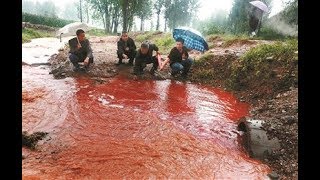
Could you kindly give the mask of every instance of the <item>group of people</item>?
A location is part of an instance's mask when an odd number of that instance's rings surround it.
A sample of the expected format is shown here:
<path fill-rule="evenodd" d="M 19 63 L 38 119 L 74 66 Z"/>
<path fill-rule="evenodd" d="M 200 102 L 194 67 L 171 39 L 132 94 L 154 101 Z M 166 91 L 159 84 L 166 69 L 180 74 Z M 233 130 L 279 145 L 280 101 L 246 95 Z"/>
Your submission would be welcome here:
<path fill-rule="evenodd" d="M 154 44 L 147 41 L 142 42 L 141 46 L 138 50 L 133 39 L 129 37 L 127 32 L 122 32 L 121 37 L 117 43 L 117 52 L 118 62 L 116 65 L 124 64 L 123 60 L 128 58 L 128 65 L 133 67 L 133 73 L 136 75 L 142 75 L 147 64 L 153 64 L 150 72 L 153 76 L 155 72 L 159 68 L 160 72 L 169 62 L 171 69 L 171 75 L 175 77 L 180 74 L 182 77 L 186 78 L 192 64 L 193 64 L 193 60 L 189 57 L 188 50 L 184 45 L 184 41 L 181 37 L 176 40 L 176 46 L 172 48 L 168 56 L 163 63 L 161 60 L 161 55 L 158 47 Z M 91 49 L 89 41 L 85 37 L 85 33 L 82 29 L 76 31 L 76 37 L 69 40 L 70 51 L 69 54 L 69 58 L 74 67 L 74 71 L 85 71 L 93 61 L 92 49 Z M 79 63 L 83 63 L 83 68 L 80 67 Z M 155 55 L 152 54 L 155 50 Z"/>

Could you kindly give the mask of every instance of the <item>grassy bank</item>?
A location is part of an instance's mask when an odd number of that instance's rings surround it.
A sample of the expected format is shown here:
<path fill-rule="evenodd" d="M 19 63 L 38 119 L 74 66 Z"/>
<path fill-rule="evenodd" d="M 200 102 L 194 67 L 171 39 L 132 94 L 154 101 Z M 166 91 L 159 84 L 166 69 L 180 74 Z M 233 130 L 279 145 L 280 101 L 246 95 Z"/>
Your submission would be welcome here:
<path fill-rule="evenodd" d="M 195 62 L 191 76 L 191 80 L 213 85 L 219 85 L 233 91 L 253 91 L 256 96 L 270 96 L 286 90 L 292 86 L 296 87 L 298 83 L 298 40 L 288 40 L 283 42 L 279 41 L 273 44 L 267 44 L 259 45 L 251 49 L 240 58 L 235 55 L 231 54 L 220 56 L 222 55 L 215 55 L 211 53 L 206 53 Z"/>
<path fill-rule="evenodd" d="M 171 33 L 166 33 L 159 31 L 147 31 L 145 32 L 138 32 L 130 33 L 129 36 L 133 38 L 135 40 L 137 47 L 141 47 L 140 46 L 142 42 L 147 40 L 155 44 L 159 47 L 159 51 L 163 54 L 169 54 L 170 50 L 175 46 L 175 41 L 173 38 Z"/>
<path fill-rule="evenodd" d="M 54 37 L 54 32 L 45 31 L 41 30 L 38 30 L 30 28 L 25 28 L 23 29 L 22 30 L 22 43 L 30 42 L 31 40 L 31 39 L 47 37 Z"/>

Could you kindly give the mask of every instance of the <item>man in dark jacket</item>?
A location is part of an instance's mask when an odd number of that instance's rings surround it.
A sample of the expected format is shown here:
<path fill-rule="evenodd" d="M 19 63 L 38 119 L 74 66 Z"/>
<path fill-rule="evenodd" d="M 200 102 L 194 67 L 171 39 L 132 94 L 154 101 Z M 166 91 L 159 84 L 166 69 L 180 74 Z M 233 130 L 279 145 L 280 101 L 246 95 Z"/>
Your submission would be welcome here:
<path fill-rule="evenodd" d="M 251 37 L 255 36 L 258 32 L 256 31 L 259 31 L 261 20 L 263 13 L 264 12 L 260 9 L 256 7 L 253 7 L 251 12 L 249 16 L 249 29 L 250 27 L 249 32 Z"/>
<path fill-rule="evenodd" d="M 74 71 L 79 71 L 80 69 L 79 62 L 83 62 L 86 69 L 89 67 L 90 63 L 93 63 L 93 59 L 92 50 L 90 46 L 89 40 L 85 38 L 85 33 L 82 29 L 78 29 L 76 32 L 77 37 L 74 38 L 69 40 L 69 45 L 70 49 L 69 54 L 69 58 L 72 63 L 74 67 Z"/>
<path fill-rule="evenodd" d="M 189 57 L 188 53 L 188 49 L 182 44 L 184 44 L 184 40 L 181 38 L 177 38 L 176 43 L 176 47 L 172 48 L 168 57 L 160 68 L 160 70 L 169 62 L 170 62 L 170 66 L 172 70 L 171 76 L 175 76 L 179 73 L 183 73 L 181 75 L 185 78 L 186 78 L 192 64 L 193 64 L 193 60 Z"/>
<path fill-rule="evenodd" d="M 134 73 L 135 75 L 139 75 L 143 74 L 143 70 L 146 66 L 146 64 L 154 63 L 153 64 L 153 66 L 150 72 L 153 75 L 155 71 L 158 67 L 159 66 L 158 59 L 158 55 L 160 55 L 159 50 L 159 48 L 154 44 L 152 44 L 147 41 L 146 41 L 141 44 L 141 48 L 138 50 L 135 61 L 134 69 Z M 151 56 L 153 55 L 153 51 L 156 51 L 156 55 L 155 56 Z"/>
<path fill-rule="evenodd" d="M 136 55 L 136 47 L 135 43 L 133 39 L 129 37 L 128 36 L 127 32 L 122 32 L 121 38 L 120 39 L 117 43 L 117 54 L 119 61 L 118 59 L 118 63 L 116 65 L 124 64 L 122 62 L 123 59 L 128 59 L 129 57 L 129 62 L 128 64 L 132 66 L 133 64 L 134 59 Z"/>

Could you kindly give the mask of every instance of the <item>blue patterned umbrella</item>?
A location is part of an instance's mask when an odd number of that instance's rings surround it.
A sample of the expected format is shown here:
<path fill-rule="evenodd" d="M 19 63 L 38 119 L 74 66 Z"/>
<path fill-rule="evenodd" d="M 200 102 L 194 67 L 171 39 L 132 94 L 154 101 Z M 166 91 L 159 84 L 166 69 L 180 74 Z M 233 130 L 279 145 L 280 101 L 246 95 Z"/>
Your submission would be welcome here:
<path fill-rule="evenodd" d="M 178 27 L 180 28 L 175 28 L 173 32 L 173 37 L 175 40 L 180 37 L 180 38 L 184 39 L 184 46 L 188 47 L 186 48 L 197 50 L 203 52 L 209 49 L 208 46 L 207 42 L 205 41 L 200 32 L 191 28 L 185 27 Z"/>

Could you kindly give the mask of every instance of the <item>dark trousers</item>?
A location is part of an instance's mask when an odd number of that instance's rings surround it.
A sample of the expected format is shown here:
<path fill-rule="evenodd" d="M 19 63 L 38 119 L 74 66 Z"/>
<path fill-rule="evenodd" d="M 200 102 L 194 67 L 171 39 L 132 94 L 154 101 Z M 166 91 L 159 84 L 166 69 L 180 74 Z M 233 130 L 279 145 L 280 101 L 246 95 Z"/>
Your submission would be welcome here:
<path fill-rule="evenodd" d="M 136 51 L 125 51 L 125 53 L 124 54 L 128 56 L 129 60 L 129 63 L 132 64 L 133 64 L 134 59 L 136 55 Z M 118 60 L 119 58 L 118 63 L 122 63 L 123 57 L 123 53 L 121 53 L 117 52 Z"/>
<path fill-rule="evenodd" d="M 75 68 L 79 68 L 79 64 L 77 63 L 81 62 L 85 62 L 83 61 L 87 58 L 85 57 L 80 57 L 74 54 L 70 53 L 69 58 Z M 93 57 L 92 57 L 90 58 L 89 59 L 89 64 L 86 66 L 89 66 L 91 62 L 92 64 L 93 62 Z"/>
<path fill-rule="evenodd" d="M 183 75 L 187 75 L 193 63 L 193 60 L 190 58 L 187 59 L 180 62 L 176 62 L 170 65 L 170 66 L 172 70 L 172 74 L 174 75 L 180 72 L 181 70 L 182 74 Z"/>
<path fill-rule="evenodd" d="M 143 70 L 146 66 L 146 64 L 150 64 L 153 63 L 153 66 L 151 71 L 155 71 L 158 67 L 159 65 L 158 60 L 156 56 L 151 56 L 153 57 L 140 58 L 136 58 L 134 66 L 134 73 L 137 74 L 142 74 L 143 72 Z"/>

